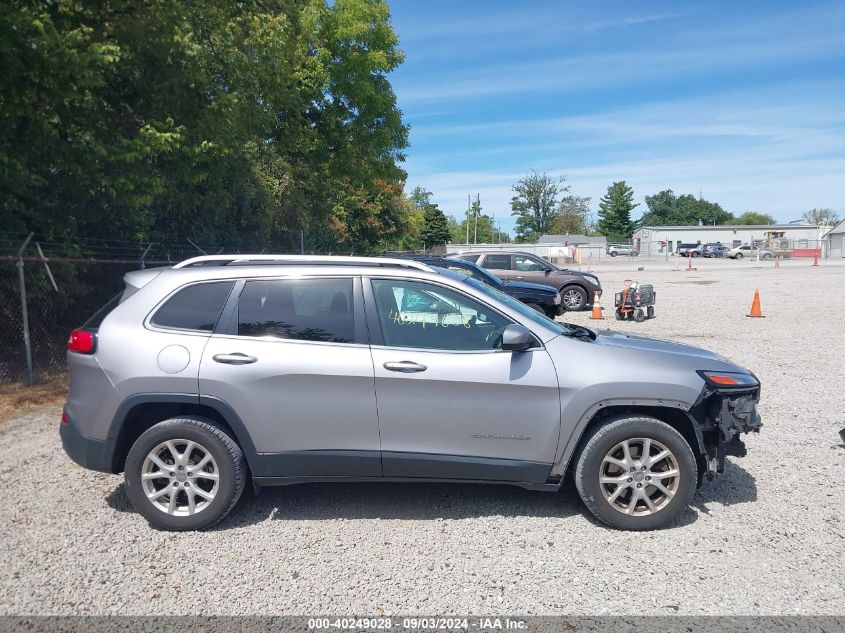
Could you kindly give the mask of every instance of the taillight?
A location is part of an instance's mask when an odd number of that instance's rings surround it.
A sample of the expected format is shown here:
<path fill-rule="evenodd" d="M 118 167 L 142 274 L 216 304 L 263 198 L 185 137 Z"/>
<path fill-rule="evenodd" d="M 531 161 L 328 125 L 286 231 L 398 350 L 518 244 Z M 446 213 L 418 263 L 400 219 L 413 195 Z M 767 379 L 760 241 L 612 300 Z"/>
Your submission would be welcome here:
<path fill-rule="evenodd" d="M 86 354 L 92 354 L 95 349 L 95 333 L 82 329 L 74 329 L 70 335 L 67 344 L 67 349 L 74 352 Z"/>
<path fill-rule="evenodd" d="M 69 419 L 65 410 L 62 411 L 61 420 L 61 424 L 64 425 L 68 425 L 69 423 Z"/>

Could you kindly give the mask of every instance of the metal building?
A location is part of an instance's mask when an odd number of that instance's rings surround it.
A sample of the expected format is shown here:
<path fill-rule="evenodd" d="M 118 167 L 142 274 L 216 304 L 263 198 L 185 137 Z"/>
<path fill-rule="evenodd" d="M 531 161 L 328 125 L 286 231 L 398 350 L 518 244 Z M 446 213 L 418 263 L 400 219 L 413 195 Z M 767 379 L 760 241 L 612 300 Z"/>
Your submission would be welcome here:
<path fill-rule="evenodd" d="M 828 253 L 831 258 L 837 257 L 841 258 L 845 257 L 845 220 L 843 220 L 827 232 L 824 236 L 828 243 Z"/>
<path fill-rule="evenodd" d="M 634 247 L 643 255 L 665 254 L 667 249 L 669 254 L 673 254 L 681 244 L 719 243 L 729 248 L 749 244 L 765 245 L 775 243 L 787 245 L 789 249 L 794 250 L 794 257 L 807 256 L 812 257 L 814 253 L 822 255 L 822 234 L 825 229 L 815 225 L 803 224 L 777 224 L 773 225 L 728 225 L 706 226 L 645 226 L 636 231 L 633 236 Z"/>

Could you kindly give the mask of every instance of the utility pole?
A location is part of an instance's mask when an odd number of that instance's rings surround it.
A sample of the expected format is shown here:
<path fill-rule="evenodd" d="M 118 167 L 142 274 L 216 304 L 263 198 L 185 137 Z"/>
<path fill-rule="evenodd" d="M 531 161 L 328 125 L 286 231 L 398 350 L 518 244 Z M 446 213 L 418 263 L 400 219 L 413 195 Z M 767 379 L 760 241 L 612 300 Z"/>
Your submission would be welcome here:
<path fill-rule="evenodd" d="M 468 203 L 466 219 L 466 244 L 469 245 L 469 229 L 471 209 L 471 196 L 472 195 L 468 194 Z"/>
<path fill-rule="evenodd" d="M 474 240 L 474 244 L 477 244 L 478 222 L 478 218 L 480 207 L 480 193 L 477 193 L 477 205 L 475 211 L 475 217 Z"/>

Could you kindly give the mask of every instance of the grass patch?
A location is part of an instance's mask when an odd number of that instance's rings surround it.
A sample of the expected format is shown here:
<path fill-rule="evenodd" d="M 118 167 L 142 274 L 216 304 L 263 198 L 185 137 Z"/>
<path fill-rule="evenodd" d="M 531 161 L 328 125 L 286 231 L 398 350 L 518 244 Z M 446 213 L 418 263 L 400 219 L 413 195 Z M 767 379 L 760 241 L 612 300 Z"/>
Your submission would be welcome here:
<path fill-rule="evenodd" d="M 62 403 L 66 399 L 68 388 L 68 380 L 66 375 L 52 377 L 30 388 L 21 383 L 6 385 L 0 385 L 0 422 L 22 415 L 31 409 L 40 406 Z"/>

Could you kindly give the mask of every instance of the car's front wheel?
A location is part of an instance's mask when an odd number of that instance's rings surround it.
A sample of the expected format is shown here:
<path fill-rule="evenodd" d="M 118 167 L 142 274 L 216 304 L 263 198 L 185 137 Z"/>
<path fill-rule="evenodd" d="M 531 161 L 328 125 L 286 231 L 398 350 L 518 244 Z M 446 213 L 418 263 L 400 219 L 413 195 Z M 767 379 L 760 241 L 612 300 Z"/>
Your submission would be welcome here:
<path fill-rule="evenodd" d="M 127 459 L 124 474 L 127 494 L 135 509 L 155 527 L 176 531 L 197 530 L 209 527 L 227 515 L 239 498 L 245 486 L 246 466 L 242 451 L 235 441 L 210 421 L 199 417 L 185 416 L 166 420 L 155 425 L 141 435 L 131 448 Z"/>
<path fill-rule="evenodd" d="M 733 256 L 735 260 L 736 259 L 739 260 L 743 258 L 743 254 L 742 253 L 738 253 Z"/>
<path fill-rule="evenodd" d="M 566 286 L 561 291 L 561 297 L 563 305 L 567 311 L 578 311 L 583 309 L 587 304 L 588 298 L 586 290 L 578 286 Z"/>
<path fill-rule="evenodd" d="M 667 424 L 653 417 L 629 415 L 614 420 L 598 428 L 588 439 L 576 458 L 574 475 L 576 487 L 587 508 L 601 521 L 615 528 L 630 530 L 650 530 L 666 526 L 688 507 L 696 488 L 698 474 L 696 460 L 688 443 L 679 432 Z"/>
<path fill-rule="evenodd" d="M 612 257 L 616 257 L 617 256 L 617 252 L 613 251 L 612 251 L 608 254 Z"/>

